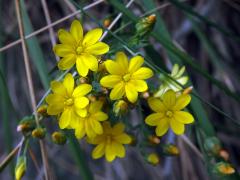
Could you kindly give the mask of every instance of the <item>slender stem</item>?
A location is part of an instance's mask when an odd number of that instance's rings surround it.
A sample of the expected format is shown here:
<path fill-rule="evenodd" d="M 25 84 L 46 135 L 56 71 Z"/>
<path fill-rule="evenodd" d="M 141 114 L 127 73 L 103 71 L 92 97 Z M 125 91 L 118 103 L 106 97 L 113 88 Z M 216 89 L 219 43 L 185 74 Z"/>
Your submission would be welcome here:
<path fill-rule="evenodd" d="M 24 37 L 24 31 L 21 13 L 20 3 L 19 1 L 21 0 L 15 0 L 16 9 L 17 17 L 18 24 L 20 37 L 22 44 L 22 48 L 24 60 L 26 74 L 27 76 L 27 81 L 30 95 L 32 110 L 35 111 L 36 109 L 36 100 L 33 85 L 32 76 L 30 68 L 30 64 L 28 54 L 26 45 Z M 40 146 L 43 163 L 44 167 L 45 175 L 45 179 L 48 180 L 49 178 L 48 171 L 48 167 L 47 154 L 46 154 L 44 142 L 41 139 L 40 141 Z M 34 113 L 35 119 L 37 126 L 39 126 L 39 121 L 37 113 Z"/>

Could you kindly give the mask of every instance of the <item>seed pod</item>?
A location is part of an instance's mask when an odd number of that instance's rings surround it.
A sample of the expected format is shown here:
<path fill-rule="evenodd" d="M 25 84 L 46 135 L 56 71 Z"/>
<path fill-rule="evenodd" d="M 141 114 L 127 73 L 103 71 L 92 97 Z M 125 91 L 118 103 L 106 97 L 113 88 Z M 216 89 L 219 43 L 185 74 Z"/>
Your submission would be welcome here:
<path fill-rule="evenodd" d="M 173 144 L 167 144 L 163 145 L 163 153 L 166 155 L 173 156 L 177 156 L 181 153 L 180 152 L 177 146 Z"/>
<path fill-rule="evenodd" d="M 56 144 L 60 145 L 64 145 L 66 143 L 67 139 L 64 133 L 63 133 L 59 131 L 55 131 L 52 135 L 52 141 Z"/>
<path fill-rule="evenodd" d="M 34 129 L 32 132 L 32 136 L 35 138 L 43 139 L 45 137 L 46 133 L 46 129 L 44 128 L 39 127 L 39 128 Z"/>
<path fill-rule="evenodd" d="M 21 180 L 21 179 L 24 175 L 26 171 L 26 157 L 24 156 L 20 156 L 17 161 L 17 163 L 15 169 L 15 176 L 16 180 Z"/>
<path fill-rule="evenodd" d="M 150 153 L 147 157 L 147 162 L 155 166 L 159 164 L 160 160 L 159 156 L 155 153 Z"/>

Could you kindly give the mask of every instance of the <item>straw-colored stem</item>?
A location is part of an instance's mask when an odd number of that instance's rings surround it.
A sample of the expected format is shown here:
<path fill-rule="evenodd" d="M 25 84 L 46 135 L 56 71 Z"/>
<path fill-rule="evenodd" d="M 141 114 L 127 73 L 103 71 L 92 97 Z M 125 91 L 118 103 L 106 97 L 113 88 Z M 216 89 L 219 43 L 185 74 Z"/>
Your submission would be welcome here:
<path fill-rule="evenodd" d="M 27 81 L 30 95 L 32 110 L 35 111 L 36 107 L 36 100 L 33 85 L 32 76 L 30 68 L 30 64 L 28 54 L 26 45 L 24 37 L 24 31 L 21 13 L 20 3 L 19 1 L 21 0 L 15 0 L 16 9 L 18 25 L 19 29 L 19 33 L 22 44 L 22 49 L 24 61 L 25 69 L 27 77 Z M 45 179 L 47 180 L 49 179 L 48 170 L 48 166 L 47 155 L 45 150 L 45 146 L 43 140 L 40 140 L 40 146 L 43 163 L 45 174 Z M 37 113 L 34 113 L 35 119 L 37 126 L 39 126 L 39 122 Z"/>

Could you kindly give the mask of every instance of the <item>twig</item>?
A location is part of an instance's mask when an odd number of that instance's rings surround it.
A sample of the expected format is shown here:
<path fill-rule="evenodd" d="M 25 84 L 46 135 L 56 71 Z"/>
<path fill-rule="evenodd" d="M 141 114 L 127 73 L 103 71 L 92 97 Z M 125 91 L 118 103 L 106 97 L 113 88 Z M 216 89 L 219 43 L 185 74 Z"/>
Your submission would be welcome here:
<path fill-rule="evenodd" d="M 17 153 L 22 145 L 24 141 L 24 138 L 22 138 L 18 145 L 5 157 L 7 158 L 3 158 L 5 159 L 1 162 L 0 167 L 0 172 L 2 172 L 2 171 L 8 164 Z"/>
<path fill-rule="evenodd" d="M 27 49 L 24 37 L 24 31 L 22 19 L 21 12 L 20 4 L 19 0 L 15 0 L 16 9 L 17 17 L 18 24 L 20 37 L 22 44 L 22 48 L 24 61 L 26 74 L 27 76 L 27 81 L 30 95 L 31 103 L 33 111 L 36 109 L 36 100 L 34 91 L 33 86 L 32 77 L 30 67 L 29 59 L 27 51 Z M 40 142 L 40 146 L 41 152 L 45 173 L 45 179 L 47 180 L 49 179 L 48 170 L 48 166 L 47 155 L 45 149 L 44 143 L 41 139 Z M 34 113 L 35 119 L 37 126 L 39 126 L 39 122 L 37 113 Z"/>
<path fill-rule="evenodd" d="M 25 36 L 24 39 L 28 39 L 40 33 L 46 31 L 44 30 L 48 30 L 51 27 L 53 27 L 67 20 L 72 17 L 73 17 L 78 14 L 81 13 L 81 10 L 79 10 L 77 11 L 72 13 L 52 23 L 44 27 L 37 30 L 30 34 Z M 19 39 L 15 41 L 1 48 L 0 47 L 0 52 L 2 52 L 20 43 L 21 43 L 22 39 Z M 103 0 L 99 0 L 95 2 L 84 7 L 83 6 L 83 10 L 87 10 L 105 1 Z"/>

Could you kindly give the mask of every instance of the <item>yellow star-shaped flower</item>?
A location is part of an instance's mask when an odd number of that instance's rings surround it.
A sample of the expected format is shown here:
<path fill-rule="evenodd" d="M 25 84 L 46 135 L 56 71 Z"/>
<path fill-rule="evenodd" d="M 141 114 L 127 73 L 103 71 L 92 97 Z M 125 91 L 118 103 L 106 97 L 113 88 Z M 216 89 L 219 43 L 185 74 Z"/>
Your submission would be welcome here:
<path fill-rule="evenodd" d="M 61 57 L 61 59 L 58 64 L 59 69 L 64 70 L 70 69 L 76 62 L 76 66 L 78 73 L 82 76 L 87 76 L 89 69 L 92 71 L 98 71 L 98 56 L 107 53 L 109 50 L 109 46 L 104 43 L 99 41 L 102 35 L 102 29 L 98 28 L 92 30 L 83 35 L 83 29 L 81 24 L 78 20 L 74 20 L 71 25 L 70 32 L 63 29 L 58 30 L 58 34 L 59 40 L 61 44 L 54 45 L 54 50 L 55 54 Z"/>
<path fill-rule="evenodd" d="M 149 98 L 148 101 L 150 108 L 156 112 L 146 117 L 145 121 L 147 125 L 153 126 L 157 126 L 156 131 L 157 136 L 161 136 L 165 134 L 168 130 L 170 126 L 174 133 L 178 135 L 183 134 L 185 129 L 184 124 L 188 124 L 194 122 L 193 116 L 189 113 L 181 110 L 184 108 L 189 104 L 191 100 L 191 96 L 187 94 L 183 94 L 177 97 L 175 92 L 172 90 L 168 90 L 165 94 L 164 92 L 162 99 L 156 98 Z"/>
<path fill-rule="evenodd" d="M 136 56 L 130 59 L 129 63 L 126 55 L 122 52 L 118 52 L 116 55 L 116 59 L 115 61 L 111 60 L 107 60 L 104 64 L 105 64 L 106 70 L 111 74 L 106 76 L 101 79 L 100 84 L 105 87 L 112 89 L 110 95 L 110 99 L 113 100 L 121 99 L 125 95 L 129 101 L 133 103 L 137 101 L 138 97 L 138 92 L 143 92 L 147 90 L 148 86 L 145 80 L 153 76 L 153 74 L 152 70 L 146 67 L 141 67 L 144 62 L 144 58 L 140 56 Z"/>

